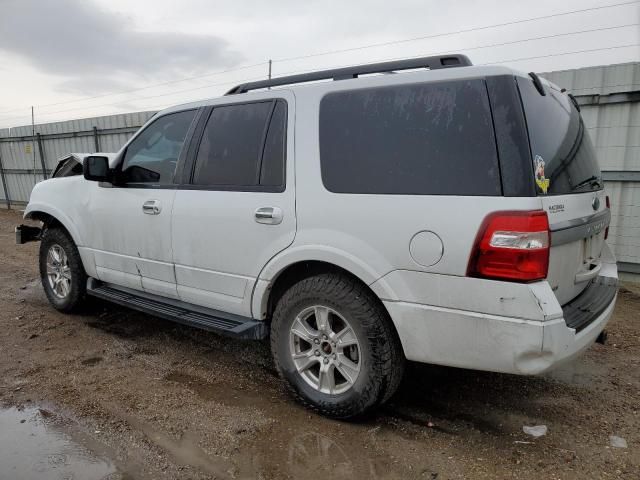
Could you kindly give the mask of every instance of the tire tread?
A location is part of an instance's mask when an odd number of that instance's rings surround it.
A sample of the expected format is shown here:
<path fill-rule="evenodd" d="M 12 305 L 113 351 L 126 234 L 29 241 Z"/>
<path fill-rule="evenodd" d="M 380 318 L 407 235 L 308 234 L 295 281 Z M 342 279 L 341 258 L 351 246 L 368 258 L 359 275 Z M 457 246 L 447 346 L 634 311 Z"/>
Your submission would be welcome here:
<path fill-rule="evenodd" d="M 271 332 L 271 345 L 276 367 L 288 388 L 298 401 L 310 409 L 332 418 L 343 419 L 361 416 L 390 398 L 398 387 L 404 371 L 404 355 L 396 332 L 386 311 L 377 297 L 356 279 L 344 274 L 329 272 L 307 277 L 297 282 L 284 293 L 277 304 L 273 316 Z M 283 336 L 289 336 L 286 317 L 302 299 L 312 299 L 326 296 L 360 322 L 369 342 L 373 362 L 369 380 L 359 395 L 345 402 L 336 403 L 323 400 L 319 392 L 317 399 L 310 399 L 287 377 L 278 357 L 278 348 Z"/>
<path fill-rule="evenodd" d="M 88 278 L 83 266 L 82 261 L 77 248 L 67 231 L 59 227 L 51 227 L 44 230 L 41 240 L 39 255 L 39 267 L 42 284 L 46 295 L 50 303 L 58 310 L 65 313 L 77 312 L 83 308 L 86 303 L 86 283 Z M 72 278 L 72 283 L 70 295 L 66 298 L 61 300 L 54 295 L 48 283 L 48 279 L 46 275 L 46 258 L 49 247 L 53 244 L 59 244 L 64 250 L 67 256 Z"/>

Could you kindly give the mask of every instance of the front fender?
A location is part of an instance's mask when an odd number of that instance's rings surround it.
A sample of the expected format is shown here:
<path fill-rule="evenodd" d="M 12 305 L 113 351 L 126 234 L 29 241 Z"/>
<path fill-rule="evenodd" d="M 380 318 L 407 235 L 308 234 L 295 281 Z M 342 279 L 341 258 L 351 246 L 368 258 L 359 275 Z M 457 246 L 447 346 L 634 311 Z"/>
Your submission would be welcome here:
<path fill-rule="evenodd" d="M 35 185 L 31 193 L 29 202 L 24 213 L 24 218 L 38 218 L 38 212 L 51 216 L 61 223 L 71 236 L 75 244 L 79 247 L 84 246 L 86 241 L 82 226 L 77 223 L 85 217 L 89 201 L 88 182 L 81 176 L 72 176 L 46 180 Z"/>
<path fill-rule="evenodd" d="M 38 219 L 38 213 L 43 213 L 49 215 L 57 220 L 69 233 L 77 246 L 83 246 L 82 237 L 77 226 L 71 218 L 58 208 L 50 204 L 42 202 L 34 202 L 30 201 L 25 210 L 23 218 L 28 219 Z"/>

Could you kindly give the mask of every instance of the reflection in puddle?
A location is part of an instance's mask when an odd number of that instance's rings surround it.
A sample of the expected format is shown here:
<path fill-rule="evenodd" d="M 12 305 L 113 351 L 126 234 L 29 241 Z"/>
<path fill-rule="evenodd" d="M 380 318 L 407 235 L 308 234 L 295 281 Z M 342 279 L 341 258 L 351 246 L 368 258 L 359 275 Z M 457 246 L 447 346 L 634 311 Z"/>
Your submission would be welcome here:
<path fill-rule="evenodd" d="M 137 430 L 143 431 L 149 440 L 169 453 L 178 464 L 195 466 L 200 470 L 222 479 L 302 478 L 365 479 L 375 480 L 419 477 L 424 472 L 429 475 L 434 471 L 427 456 L 421 455 L 412 463 L 400 461 L 386 453 L 382 444 L 393 444 L 400 441 L 399 437 L 378 427 L 354 427 L 354 431 L 344 430 L 341 423 L 328 421 L 284 400 L 280 397 L 273 398 L 256 389 L 211 382 L 201 377 L 174 370 L 163 377 L 165 381 L 180 385 L 203 400 L 234 407 L 252 407 L 265 411 L 274 422 L 257 430 L 258 434 L 241 442 L 237 451 L 230 457 L 226 458 L 206 453 L 199 445 L 201 439 L 188 427 L 178 439 L 136 418 L 120 413 L 123 418 Z M 297 432 L 295 426 L 305 425 L 304 433 Z"/>
<path fill-rule="evenodd" d="M 340 443 L 326 434 L 311 431 L 293 437 L 288 444 L 287 472 L 293 479 L 314 478 L 327 478 L 339 480 L 354 479 L 382 480 L 402 478 L 413 478 L 417 476 L 423 478 L 423 473 L 431 476 L 433 471 L 424 458 L 414 468 L 407 463 L 397 463 L 387 454 L 376 450 L 361 433 L 359 439 L 352 439 L 346 443 Z"/>
<path fill-rule="evenodd" d="M 142 431 L 150 441 L 170 454 L 176 463 L 183 465 L 191 465 L 211 475 L 215 478 L 225 479 L 231 476 L 229 472 L 233 472 L 233 466 L 231 462 L 220 457 L 207 455 L 198 445 L 199 438 L 188 431 L 183 433 L 180 439 L 177 441 L 171 436 L 132 416 L 121 413 L 121 415 L 127 422 L 138 430 Z"/>
<path fill-rule="evenodd" d="M 51 421 L 51 412 L 34 408 L 26 408 L 22 410 L 11 408 L 0 411 L 0 479 L 24 480 L 55 479 L 80 479 L 84 480 L 122 478 L 116 471 L 115 465 L 109 460 L 97 457 L 87 449 L 74 441 Z"/>
<path fill-rule="evenodd" d="M 289 445 L 288 462 L 290 473 L 296 478 L 304 478 L 309 472 L 313 472 L 315 476 L 320 476 L 339 479 L 353 477 L 353 466 L 352 462 L 340 446 L 330 438 L 315 432 L 311 432 L 294 437 Z"/>

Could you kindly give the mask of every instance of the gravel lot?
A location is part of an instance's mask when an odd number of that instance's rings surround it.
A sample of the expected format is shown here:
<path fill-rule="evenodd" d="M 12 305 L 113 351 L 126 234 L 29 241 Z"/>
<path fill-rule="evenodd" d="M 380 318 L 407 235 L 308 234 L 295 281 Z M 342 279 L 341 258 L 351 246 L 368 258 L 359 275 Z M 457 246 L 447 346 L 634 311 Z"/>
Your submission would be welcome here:
<path fill-rule="evenodd" d="M 640 478 L 640 288 L 628 283 L 621 291 L 606 346 L 594 345 L 580 361 L 544 377 L 522 377 L 411 364 L 399 393 L 381 412 L 361 423 L 334 422 L 309 413 L 291 400 L 274 372 L 267 344 L 234 341 L 102 303 L 82 317 L 59 314 L 48 305 L 37 274 L 37 244 L 14 246 L 13 227 L 21 221 L 19 213 L 4 211 L 0 218 L 0 408 L 0 479 L 33 478 L 102 478 L 114 479 L 303 478 L 371 479 L 528 478 Z M 20 443 L 25 428 L 35 432 L 23 438 L 38 438 L 39 431 L 54 435 L 75 446 L 75 453 L 42 451 L 42 443 Z M 547 425 L 547 434 L 537 439 L 522 432 L 522 426 Z M 628 448 L 610 447 L 610 435 L 625 438 Z M 77 456 L 90 459 L 99 470 L 78 462 Z"/>

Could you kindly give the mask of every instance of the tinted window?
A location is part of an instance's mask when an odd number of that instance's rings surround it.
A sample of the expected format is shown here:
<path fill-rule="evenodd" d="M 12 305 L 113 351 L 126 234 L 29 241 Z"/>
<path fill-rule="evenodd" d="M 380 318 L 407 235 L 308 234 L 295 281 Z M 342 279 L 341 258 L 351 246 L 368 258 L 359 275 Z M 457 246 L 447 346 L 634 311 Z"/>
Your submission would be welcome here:
<path fill-rule="evenodd" d="M 480 80 L 471 80 L 430 84 L 396 86 L 334 93 L 327 95 L 320 103 L 320 150 L 323 183 L 330 191 L 344 193 L 488 195 L 501 194 L 498 162 L 491 116 L 485 84 Z"/>
<path fill-rule="evenodd" d="M 162 116 L 151 124 L 135 138 L 127 148 L 122 167 L 123 181 L 133 183 L 143 183 L 168 184 L 173 183 L 173 177 L 177 163 L 187 132 L 196 112 L 195 110 L 191 110 Z"/>
<path fill-rule="evenodd" d="M 517 78 L 524 106 L 534 167 L 535 180 L 539 193 L 553 195 L 583 192 L 601 189 L 603 185 L 595 151 L 580 114 L 566 94 L 545 86 L 546 95 L 542 96 L 536 89 L 531 79 Z"/>
<path fill-rule="evenodd" d="M 284 186 L 284 173 L 286 150 L 286 105 L 283 101 L 278 101 L 272 116 L 267 136 L 262 159 L 260 179 L 260 184 L 270 186 Z"/>
<path fill-rule="evenodd" d="M 265 102 L 218 107 L 214 108 L 205 128 L 197 156 L 193 183 L 198 185 L 243 186 L 257 185 L 259 181 L 259 162 L 262 154 L 265 132 L 269 116 L 272 110 L 273 102 Z"/>

